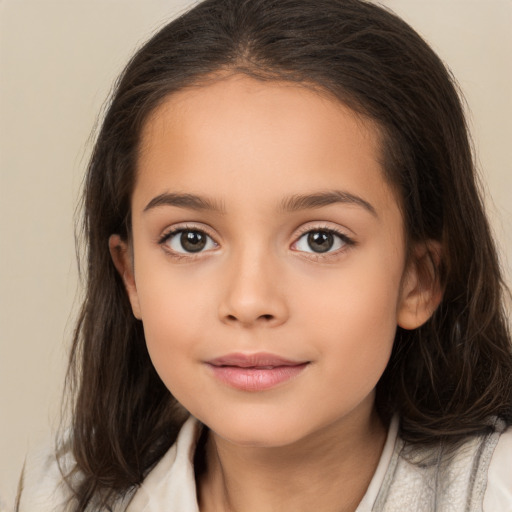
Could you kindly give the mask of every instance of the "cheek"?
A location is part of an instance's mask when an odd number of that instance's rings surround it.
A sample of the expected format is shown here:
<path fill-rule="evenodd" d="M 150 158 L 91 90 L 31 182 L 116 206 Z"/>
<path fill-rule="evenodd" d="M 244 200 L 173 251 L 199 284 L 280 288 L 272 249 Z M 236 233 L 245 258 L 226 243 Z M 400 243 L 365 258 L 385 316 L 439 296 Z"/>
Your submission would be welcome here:
<path fill-rule="evenodd" d="M 193 333 L 198 327 L 198 320 L 203 318 L 211 300 L 209 291 L 212 287 L 211 279 L 207 273 L 192 266 L 180 265 L 169 261 L 157 251 L 147 251 L 149 255 L 143 251 L 137 256 L 136 283 L 142 318 L 145 325 L 152 337 L 167 337 L 167 341 L 174 340 L 173 333 L 177 333 L 189 331 Z"/>
<path fill-rule="evenodd" d="M 397 307 L 400 292 L 401 266 L 396 261 L 393 266 L 383 261 L 376 254 L 374 258 L 359 261 L 327 279 L 322 287 L 301 306 L 308 314 L 304 319 L 303 329 L 310 332 L 313 339 L 317 340 L 317 348 L 328 365 L 328 371 L 334 385 L 346 385 L 358 390 L 367 392 L 376 384 L 387 364 L 393 344 L 396 331 Z M 301 297 L 309 297 L 302 292 Z"/>
<path fill-rule="evenodd" d="M 207 314 L 209 299 L 208 295 L 189 277 L 185 279 L 180 277 L 179 273 L 173 273 L 164 265 L 141 265 L 137 277 L 137 289 L 146 341 L 149 353 L 155 368 L 166 385 L 172 393 L 172 382 L 180 377 L 187 369 L 187 364 L 200 358 L 199 352 L 201 333 L 204 329 L 204 320 Z"/>
<path fill-rule="evenodd" d="M 357 339 L 359 343 L 369 343 L 395 331 L 402 272 L 400 261 L 383 261 L 376 250 L 375 254 L 358 259 L 354 258 L 341 269 L 315 276 L 318 278 L 303 283 L 302 289 L 297 289 L 295 294 L 298 309 L 310 312 L 304 319 L 305 323 L 311 318 L 325 337 L 331 332 L 344 333 L 348 339 Z"/>
<path fill-rule="evenodd" d="M 164 384 L 174 397 L 186 407 L 195 401 L 195 397 L 200 396 L 204 393 L 204 384 L 197 379 L 197 372 L 201 359 L 199 350 L 200 344 L 200 332 L 197 311 L 183 308 L 183 301 L 177 300 L 169 300 L 166 308 L 161 302 L 157 304 L 155 299 L 155 309 L 143 319 L 144 332 L 148 351 L 154 367 Z"/>

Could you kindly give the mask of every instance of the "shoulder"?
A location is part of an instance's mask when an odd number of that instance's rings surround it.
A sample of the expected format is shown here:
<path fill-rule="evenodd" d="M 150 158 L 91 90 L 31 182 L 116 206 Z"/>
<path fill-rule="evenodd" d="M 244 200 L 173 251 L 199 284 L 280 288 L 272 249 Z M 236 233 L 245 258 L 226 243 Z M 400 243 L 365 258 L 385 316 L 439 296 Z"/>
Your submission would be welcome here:
<path fill-rule="evenodd" d="M 199 512 L 193 462 L 198 439 L 202 430 L 202 425 L 191 415 L 183 425 L 175 443 L 149 473 L 133 496 L 127 508 L 127 512 L 168 512 L 170 505 L 172 510 L 181 510 L 189 512 Z"/>
<path fill-rule="evenodd" d="M 512 511 L 512 427 L 509 427 L 506 431 L 502 433 L 494 450 L 489 466 L 487 484 L 484 500 L 484 511 L 494 512 L 495 511 Z"/>
<path fill-rule="evenodd" d="M 30 453 L 26 458 L 22 474 L 20 479 L 16 512 L 30 512 L 34 511 L 43 512 L 61 512 L 65 511 L 72 495 L 70 490 L 63 477 L 62 471 L 72 463 L 71 455 L 66 455 L 60 459 L 57 458 L 56 451 L 49 442 L 46 446 Z"/>
<path fill-rule="evenodd" d="M 435 510 L 475 510 L 486 512 L 512 512 L 512 430 L 506 430 L 504 422 L 491 417 L 490 422 L 494 428 L 492 432 L 469 436 L 450 448 L 442 442 L 426 446 L 408 443 L 398 437 L 393 456 L 390 463 L 374 509 L 379 511 L 412 510 L 419 512 L 428 512 Z"/>
<path fill-rule="evenodd" d="M 193 459 L 196 443 L 202 427 L 195 418 L 191 417 L 183 424 L 176 442 L 149 473 L 140 485 L 123 496 L 119 496 L 114 506 L 114 511 L 145 512 L 163 512 L 168 510 L 168 504 L 173 504 L 175 510 L 187 510 L 187 512 L 198 512 L 194 476 Z M 55 448 L 48 444 L 46 448 L 33 452 L 27 457 L 20 481 L 20 487 L 16 512 L 68 512 L 71 508 L 74 496 L 63 475 L 69 473 L 75 463 L 70 451 L 63 450 L 63 454 L 58 456 Z M 77 475 L 74 480 L 75 483 L 81 476 Z"/>

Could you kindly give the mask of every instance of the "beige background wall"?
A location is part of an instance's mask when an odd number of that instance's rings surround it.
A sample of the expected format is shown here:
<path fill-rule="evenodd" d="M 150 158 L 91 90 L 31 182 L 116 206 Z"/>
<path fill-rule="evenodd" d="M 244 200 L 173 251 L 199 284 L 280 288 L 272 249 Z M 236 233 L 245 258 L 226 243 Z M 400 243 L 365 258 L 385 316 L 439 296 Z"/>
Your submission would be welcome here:
<path fill-rule="evenodd" d="M 74 256 L 73 219 L 80 183 L 90 147 L 88 142 L 96 117 L 114 79 L 133 50 L 169 17 L 191 2 L 186 0 L 66 0 L 0 0 L 0 501 L 11 502 L 25 451 L 43 440 L 56 425 L 65 363 L 77 300 L 77 275 Z M 505 257 L 512 261 L 512 0 L 388 0 L 383 3 L 394 9 L 424 35 L 453 70 L 466 94 L 471 110 L 471 121 L 482 173 L 487 184 L 491 216 Z"/>

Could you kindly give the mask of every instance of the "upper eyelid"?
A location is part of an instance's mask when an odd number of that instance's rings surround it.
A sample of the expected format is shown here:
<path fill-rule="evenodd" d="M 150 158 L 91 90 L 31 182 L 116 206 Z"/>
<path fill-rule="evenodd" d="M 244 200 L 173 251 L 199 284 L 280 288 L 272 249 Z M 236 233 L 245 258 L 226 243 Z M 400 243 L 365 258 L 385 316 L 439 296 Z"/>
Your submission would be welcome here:
<path fill-rule="evenodd" d="M 305 223 L 295 230 L 295 240 L 296 240 L 305 234 L 314 231 L 328 231 L 351 240 L 355 237 L 355 234 L 350 230 L 333 223 L 322 221 L 314 222 L 316 221 L 313 221 Z"/>
<path fill-rule="evenodd" d="M 203 224 L 199 225 L 192 223 L 182 223 L 170 226 L 162 231 L 158 238 L 159 241 L 164 241 L 172 235 L 174 235 L 183 231 L 196 231 L 201 232 L 212 238 L 217 244 L 216 237 L 212 232 L 213 230 L 207 226 Z"/>
<path fill-rule="evenodd" d="M 314 231 L 328 231 L 348 240 L 353 241 L 355 235 L 348 229 L 327 221 L 310 221 L 304 223 L 293 231 L 292 238 L 292 243 L 296 243 L 304 234 Z M 158 242 L 161 243 L 168 239 L 171 236 L 183 231 L 198 231 L 203 233 L 210 237 L 216 244 L 219 244 L 218 239 L 220 238 L 211 227 L 202 223 L 188 222 L 184 222 L 170 226 L 162 231 L 158 238 Z"/>
<path fill-rule="evenodd" d="M 340 231 L 330 228 L 316 228 L 308 229 L 303 232 L 294 238 L 292 245 L 297 244 L 306 234 L 314 232 L 321 232 L 323 231 L 331 233 L 335 236 L 339 237 L 345 245 L 354 245 L 355 243 L 354 239 L 350 236 Z"/>
<path fill-rule="evenodd" d="M 311 222 L 307 222 L 300 226 L 296 231 L 292 242 L 289 249 L 307 258 L 315 261 L 324 260 L 326 261 L 333 258 L 337 258 L 351 248 L 358 245 L 358 243 L 352 231 L 337 224 L 324 221 L 317 222 L 313 221 Z M 331 233 L 340 238 L 344 246 L 336 250 L 323 253 L 318 253 L 298 250 L 293 248 L 305 235 L 312 232 L 320 232 L 322 231 L 326 231 Z"/>
<path fill-rule="evenodd" d="M 218 248 L 219 244 L 213 236 L 205 229 L 186 224 L 184 225 L 173 225 L 163 231 L 157 240 L 158 245 L 162 247 L 166 253 L 178 259 L 186 259 L 190 260 L 195 259 L 206 253 L 208 253 Z M 203 233 L 212 241 L 215 247 L 207 250 L 201 250 L 197 252 L 189 252 L 185 250 L 184 252 L 176 250 L 171 247 L 169 242 L 176 236 L 185 231 L 194 231 Z"/>

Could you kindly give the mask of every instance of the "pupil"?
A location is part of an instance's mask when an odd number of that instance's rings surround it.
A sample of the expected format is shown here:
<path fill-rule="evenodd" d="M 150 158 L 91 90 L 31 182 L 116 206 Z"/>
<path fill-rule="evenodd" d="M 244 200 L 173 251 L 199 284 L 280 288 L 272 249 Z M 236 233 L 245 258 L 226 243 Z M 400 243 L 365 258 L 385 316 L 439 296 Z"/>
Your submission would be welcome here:
<path fill-rule="evenodd" d="M 199 232 L 191 231 L 183 231 L 181 235 L 180 240 L 182 247 L 188 252 L 199 252 L 205 247 L 206 243 L 206 239 L 205 235 Z"/>
<path fill-rule="evenodd" d="M 329 250 L 332 248 L 334 241 L 332 233 L 326 232 L 313 232 L 308 235 L 308 244 L 313 251 L 321 253 Z"/>

